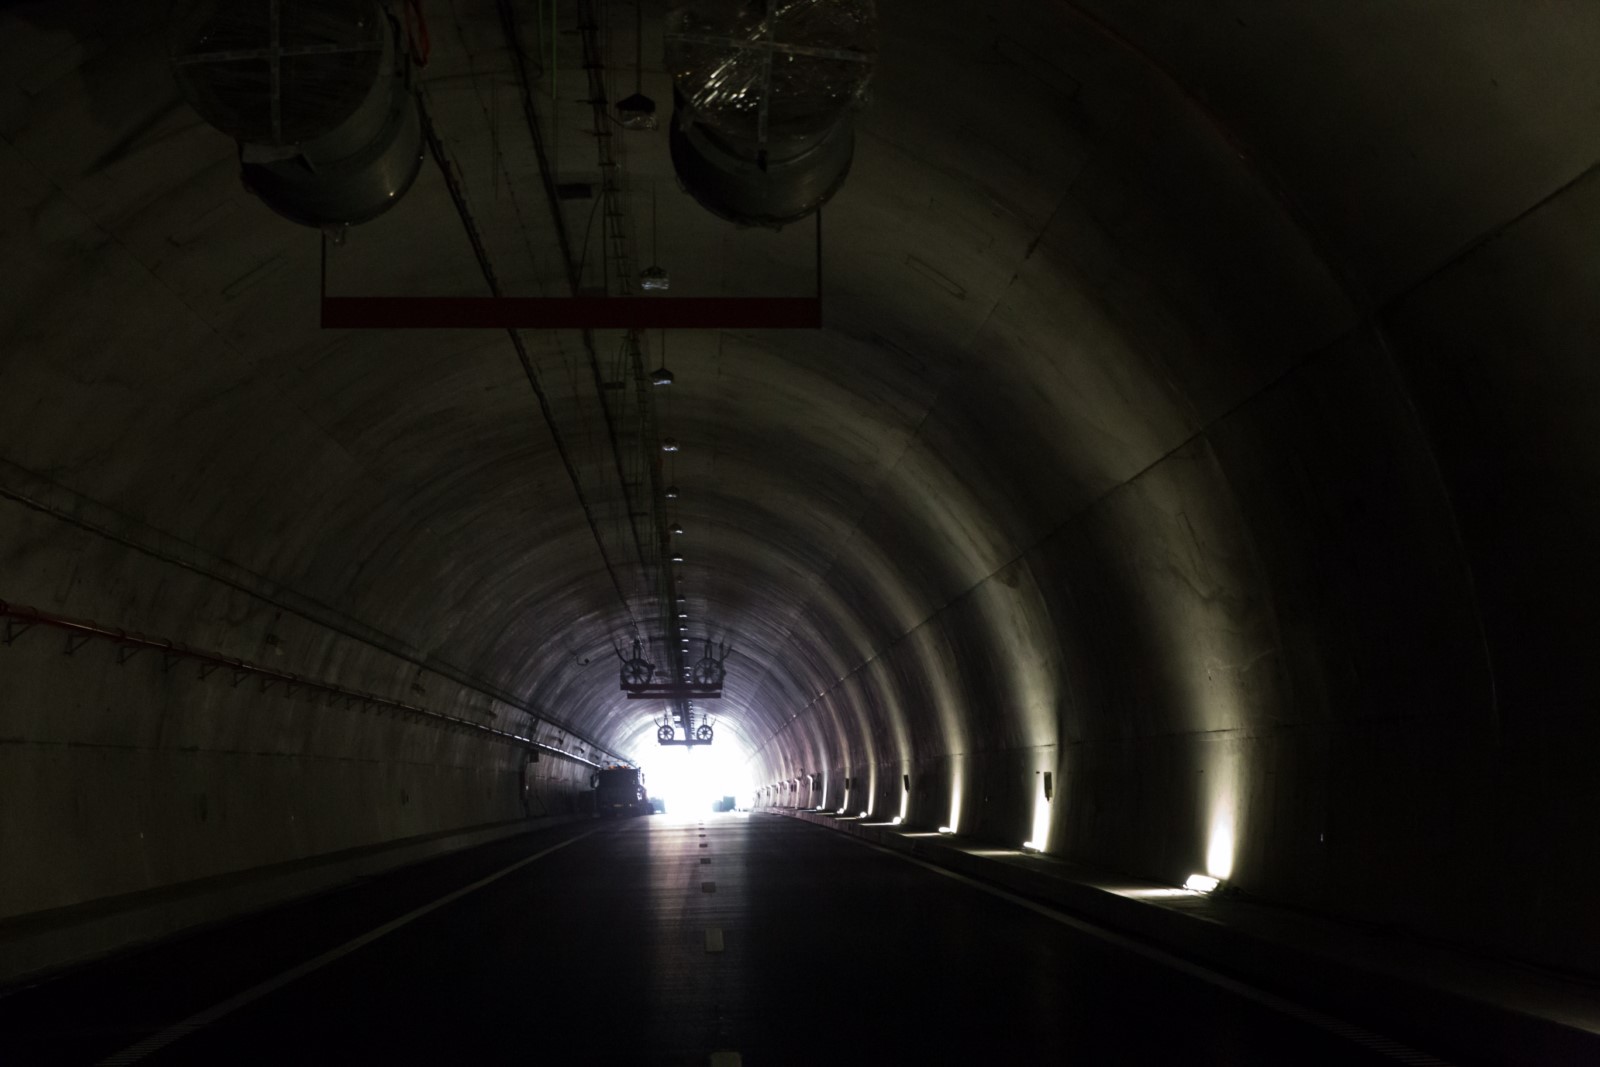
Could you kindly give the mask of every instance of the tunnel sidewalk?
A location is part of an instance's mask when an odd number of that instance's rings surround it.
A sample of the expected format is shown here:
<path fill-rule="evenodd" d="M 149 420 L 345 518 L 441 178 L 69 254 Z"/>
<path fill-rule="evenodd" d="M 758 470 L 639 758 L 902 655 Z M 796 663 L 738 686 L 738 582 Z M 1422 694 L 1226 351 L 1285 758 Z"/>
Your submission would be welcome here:
<path fill-rule="evenodd" d="M 876 845 L 1055 906 L 1100 925 L 1141 939 L 1235 977 L 1469 1063 L 1600 1063 L 1600 984 L 1530 966 L 1393 936 L 1237 897 L 1199 894 L 1172 886 L 1091 872 L 1053 857 L 994 847 L 986 842 L 807 810 L 763 809 L 840 831 Z"/>

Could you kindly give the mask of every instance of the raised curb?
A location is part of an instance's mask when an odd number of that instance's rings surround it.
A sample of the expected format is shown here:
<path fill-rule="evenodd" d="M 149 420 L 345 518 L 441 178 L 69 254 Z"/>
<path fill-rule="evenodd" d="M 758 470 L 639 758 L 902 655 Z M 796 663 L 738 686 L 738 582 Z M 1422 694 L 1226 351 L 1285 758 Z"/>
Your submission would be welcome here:
<path fill-rule="evenodd" d="M 492 824 L 337 853 L 133 895 L 123 902 L 111 901 L 14 918 L 0 924 L 0 987 L 14 985 L 201 926 L 231 919 L 444 854 L 588 818 L 584 815 L 561 815 Z"/>
<path fill-rule="evenodd" d="M 1600 1032 L 1538 1012 L 1536 1007 L 1498 1003 L 1452 986 L 1448 954 L 1398 941 L 1393 948 L 1404 967 L 1365 966 L 1283 942 L 1238 925 L 1133 898 L 1075 880 L 1042 864 L 1037 870 L 973 854 L 941 843 L 946 839 L 908 838 L 901 828 L 862 825 L 858 821 L 797 809 L 758 809 L 802 820 L 1060 908 L 1095 924 L 1144 941 L 1270 991 L 1320 1006 L 1397 1039 L 1476 1063 L 1600 1063 Z M 1569 983 L 1582 996 L 1591 993 L 1587 984 Z M 1540 980 L 1562 982 L 1562 977 L 1539 971 Z M 1421 970 L 1437 980 L 1428 983 L 1413 976 Z M 1595 1018 L 1600 1020 L 1600 999 L 1596 999 Z"/>

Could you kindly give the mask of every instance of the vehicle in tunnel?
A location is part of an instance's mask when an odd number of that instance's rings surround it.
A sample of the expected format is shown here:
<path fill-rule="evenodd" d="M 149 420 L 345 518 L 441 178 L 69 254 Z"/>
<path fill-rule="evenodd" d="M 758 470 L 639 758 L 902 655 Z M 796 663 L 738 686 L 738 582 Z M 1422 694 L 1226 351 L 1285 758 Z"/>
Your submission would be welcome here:
<path fill-rule="evenodd" d="M 654 810 L 644 782 L 643 774 L 639 769 L 619 766 L 611 766 L 596 772 L 593 777 L 595 789 L 595 812 L 601 816 L 635 816 L 652 814 Z"/>

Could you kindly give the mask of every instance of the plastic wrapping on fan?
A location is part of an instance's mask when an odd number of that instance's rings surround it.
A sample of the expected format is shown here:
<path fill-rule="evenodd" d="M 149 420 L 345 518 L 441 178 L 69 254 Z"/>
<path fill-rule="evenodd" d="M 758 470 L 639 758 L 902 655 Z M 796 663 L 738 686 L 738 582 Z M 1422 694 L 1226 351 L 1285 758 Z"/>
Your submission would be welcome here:
<path fill-rule="evenodd" d="M 173 70 L 182 93 L 208 123 L 246 144 L 290 145 L 309 140 L 339 125 L 362 103 L 380 73 L 388 27 L 385 16 L 373 0 L 199 0 L 178 4 L 170 24 L 169 45 Z"/>
<path fill-rule="evenodd" d="M 802 136 L 830 126 L 840 113 L 864 100 L 876 51 L 876 20 L 873 0 L 777 0 L 769 6 L 768 0 L 695 0 L 672 9 L 667 20 L 668 61 L 680 97 L 695 113 L 695 120 L 731 137 L 757 138 L 761 111 L 765 105 L 768 139 Z"/>

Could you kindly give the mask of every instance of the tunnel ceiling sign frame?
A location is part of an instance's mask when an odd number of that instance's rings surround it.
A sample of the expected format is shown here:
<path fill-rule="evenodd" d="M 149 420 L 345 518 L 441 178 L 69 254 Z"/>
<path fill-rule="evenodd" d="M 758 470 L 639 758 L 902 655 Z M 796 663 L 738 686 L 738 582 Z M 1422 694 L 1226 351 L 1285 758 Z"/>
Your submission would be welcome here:
<path fill-rule="evenodd" d="M 479 297 L 330 296 L 327 291 L 327 239 L 322 237 L 320 284 L 320 327 L 329 329 L 820 329 L 822 325 L 822 209 L 816 211 L 815 267 L 816 291 L 812 296 L 764 297 L 667 297 L 663 296 Z"/>

